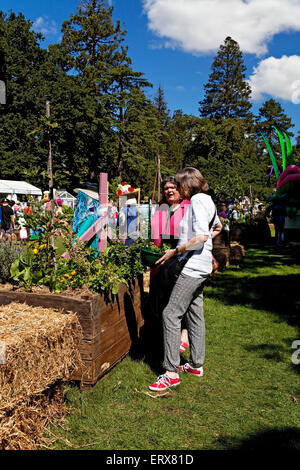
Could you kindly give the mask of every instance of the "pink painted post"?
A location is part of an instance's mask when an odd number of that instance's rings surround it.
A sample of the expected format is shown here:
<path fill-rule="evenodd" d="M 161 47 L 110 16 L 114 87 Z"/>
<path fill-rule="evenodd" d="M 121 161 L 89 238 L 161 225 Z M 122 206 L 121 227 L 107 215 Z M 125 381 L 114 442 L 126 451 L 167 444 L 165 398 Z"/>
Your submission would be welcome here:
<path fill-rule="evenodd" d="M 103 213 L 103 226 L 105 229 L 101 231 L 99 235 L 98 242 L 99 251 L 102 252 L 105 250 L 107 241 L 107 219 L 108 197 L 108 177 L 107 173 L 100 173 L 99 182 L 99 197 L 100 213 Z"/>

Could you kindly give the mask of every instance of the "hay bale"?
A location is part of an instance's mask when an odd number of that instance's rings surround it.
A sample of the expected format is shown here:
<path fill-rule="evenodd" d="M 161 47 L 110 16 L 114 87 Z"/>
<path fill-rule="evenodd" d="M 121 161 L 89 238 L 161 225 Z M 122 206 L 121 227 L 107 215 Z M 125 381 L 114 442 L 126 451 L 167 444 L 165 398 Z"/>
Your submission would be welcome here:
<path fill-rule="evenodd" d="M 75 313 L 63 314 L 53 309 L 38 307 L 32 307 L 25 304 L 13 303 L 0 307 L 0 417 L 2 409 L 13 408 L 19 401 L 40 393 L 59 379 L 66 380 L 80 363 L 79 345 L 81 336 L 81 329 Z"/>
<path fill-rule="evenodd" d="M 62 382 L 58 382 L 42 393 L 20 403 L 14 408 L 4 413 L 0 421 L 0 450 L 37 450 L 43 443 L 47 448 L 48 439 L 44 437 L 44 433 L 48 425 L 63 420 L 65 413 L 64 395 Z"/>
<path fill-rule="evenodd" d="M 151 273 L 149 267 L 146 272 L 143 275 L 143 285 L 144 291 L 145 293 L 149 293 L 150 287 L 150 281 Z"/>
<path fill-rule="evenodd" d="M 215 247 L 212 249 L 212 253 L 213 257 L 217 260 L 219 266 L 218 269 L 220 271 L 224 271 L 229 265 L 230 252 L 230 248 L 228 247 Z"/>
<path fill-rule="evenodd" d="M 232 242 L 230 245 L 230 262 L 236 261 L 240 261 L 242 260 L 244 255 L 245 255 L 245 251 L 244 247 L 237 242 Z"/>
<path fill-rule="evenodd" d="M 42 422 L 49 420 L 49 414 L 47 410 L 48 402 L 43 395 L 50 386 L 58 381 L 67 380 L 75 369 L 82 367 L 79 349 L 81 337 L 81 329 L 76 313 L 63 314 L 54 309 L 38 307 L 32 307 L 25 304 L 12 303 L 5 306 L 0 306 L 0 433 L 3 448 L 9 448 L 16 439 L 15 428 L 21 435 L 26 434 L 24 426 L 32 430 L 32 426 L 24 424 L 24 419 L 32 423 L 35 429 L 39 429 Z M 40 410 L 41 418 L 35 423 L 36 409 Z M 32 443 L 32 437 L 28 436 L 28 440 Z M 23 435 L 22 441 L 27 442 Z"/>

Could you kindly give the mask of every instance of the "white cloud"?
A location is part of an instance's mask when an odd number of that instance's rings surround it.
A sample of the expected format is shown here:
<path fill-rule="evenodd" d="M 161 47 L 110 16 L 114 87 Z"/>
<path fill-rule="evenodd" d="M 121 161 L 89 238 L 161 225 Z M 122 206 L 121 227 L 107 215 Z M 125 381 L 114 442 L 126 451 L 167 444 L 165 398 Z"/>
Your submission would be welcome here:
<path fill-rule="evenodd" d="M 177 85 L 179 86 L 176 86 L 176 90 L 181 92 L 185 91 L 185 87 L 181 85 Z"/>
<path fill-rule="evenodd" d="M 224 41 L 225 37 L 230 36 L 239 43 L 242 51 L 246 53 L 252 53 L 260 56 L 268 52 L 268 44 L 276 33 L 291 31 L 300 31 L 300 0 L 159 0 L 143 0 L 144 10 L 148 17 L 150 31 L 164 39 L 164 47 L 179 48 L 194 54 L 205 54 L 215 52 Z"/>
<path fill-rule="evenodd" d="M 37 18 L 32 27 L 34 31 L 40 32 L 44 35 L 57 35 L 58 31 L 58 28 L 56 23 L 54 20 L 50 20 L 47 16 L 43 17 L 42 16 Z"/>
<path fill-rule="evenodd" d="M 299 102 L 300 78 L 300 56 L 295 55 L 289 56 L 283 55 L 281 58 L 269 57 L 259 63 L 257 67 L 254 66 L 253 73 L 248 80 L 252 90 L 252 98 L 254 101 L 258 101 L 262 100 L 265 94 L 269 95 L 276 99 L 276 98 L 290 101 L 296 104 Z"/>

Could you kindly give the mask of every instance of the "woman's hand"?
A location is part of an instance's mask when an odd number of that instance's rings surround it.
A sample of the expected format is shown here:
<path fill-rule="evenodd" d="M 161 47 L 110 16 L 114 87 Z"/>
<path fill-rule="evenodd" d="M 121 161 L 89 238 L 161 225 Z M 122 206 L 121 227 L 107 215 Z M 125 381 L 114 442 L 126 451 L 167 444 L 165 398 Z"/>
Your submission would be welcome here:
<path fill-rule="evenodd" d="M 157 260 L 155 264 L 158 265 L 163 265 L 165 262 L 166 261 L 176 255 L 176 249 L 168 249 L 161 258 Z"/>

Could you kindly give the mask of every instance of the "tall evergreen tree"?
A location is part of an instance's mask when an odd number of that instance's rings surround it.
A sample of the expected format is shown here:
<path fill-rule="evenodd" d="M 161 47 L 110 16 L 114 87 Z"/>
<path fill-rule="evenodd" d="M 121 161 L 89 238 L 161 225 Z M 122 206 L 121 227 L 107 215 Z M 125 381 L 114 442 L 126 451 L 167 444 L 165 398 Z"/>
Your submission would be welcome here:
<path fill-rule="evenodd" d="M 279 102 L 273 99 L 269 99 L 263 103 L 263 104 L 259 109 L 259 113 L 255 120 L 257 129 L 261 131 L 265 136 L 273 142 L 275 134 L 273 126 L 280 127 L 284 129 L 288 134 L 292 136 L 293 134 L 290 130 L 294 125 L 289 117 L 285 114 L 284 110 Z"/>
<path fill-rule="evenodd" d="M 203 100 L 199 102 L 200 106 L 199 110 L 202 117 L 215 118 L 215 119 L 224 118 L 233 118 L 231 117 L 244 118 L 250 116 L 250 112 L 251 104 L 249 100 L 251 93 L 250 85 L 245 81 L 245 74 L 246 68 L 243 62 L 243 58 L 238 43 L 228 36 L 223 45 L 221 45 L 212 65 L 208 83 L 204 85 L 205 92 L 205 96 Z"/>
<path fill-rule="evenodd" d="M 191 115 L 183 114 L 182 110 L 175 110 L 170 120 L 168 133 L 169 137 L 167 152 L 168 156 L 168 162 L 174 173 L 176 173 L 181 168 L 186 167 L 186 155 L 196 137 L 199 124 L 201 118 Z"/>
<path fill-rule="evenodd" d="M 40 184 L 47 179 L 46 171 L 47 163 L 47 149 L 42 138 L 31 139 L 27 137 L 28 132 L 37 126 L 37 117 L 45 108 L 45 97 L 41 95 L 39 85 L 39 72 L 46 60 L 47 52 L 39 47 L 39 43 L 42 38 L 40 34 L 35 33 L 31 30 L 32 22 L 28 21 L 21 13 L 17 15 L 13 12 L 8 15 L 0 12 L 0 54 L 3 60 L 1 67 L 7 90 L 7 97 L 6 104 L 0 107 L 1 148 L 0 173 L 2 178 L 8 178 L 23 179 L 26 171 L 37 179 L 31 183 Z M 38 167 L 39 172 L 35 172 Z"/>
<path fill-rule="evenodd" d="M 103 168 L 103 145 L 97 141 L 101 135 L 107 147 L 107 139 L 117 140 L 110 148 L 116 150 L 113 161 L 109 155 L 113 173 L 116 169 L 121 179 L 123 177 L 125 148 L 124 139 L 125 132 L 124 128 L 126 124 L 124 117 L 131 92 L 135 93 L 137 89 L 150 85 L 148 81 L 144 79 L 142 73 L 133 71 L 130 59 L 127 54 L 127 48 L 123 43 L 126 32 L 121 30 L 119 21 L 114 24 L 112 17 L 113 8 L 105 6 L 105 0 L 85 0 L 78 9 L 77 13 L 71 16 L 70 20 L 64 22 L 62 27 L 63 35 L 61 46 L 63 53 L 67 58 L 69 69 L 74 69 L 80 76 L 83 88 L 87 89 L 94 104 L 94 117 L 93 122 L 95 130 L 95 140 L 90 160 L 90 168 L 97 172 Z"/>
<path fill-rule="evenodd" d="M 154 97 L 154 105 L 156 109 L 157 118 L 161 124 L 162 129 L 166 130 L 168 127 L 170 119 L 170 112 L 168 108 L 167 103 L 165 99 L 165 94 L 163 89 L 160 84 Z"/>
<path fill-rule="evenodd" d="M 300 132 L 299 130 L 297 136 L 296 140 L 296 144 L 293 149 L 293 151 L 294 163 L 300 166 Z"/>
<path fill-rule="evenodd" d="M 235 198 L 242 195 L 250 195 L 250 191 L 254 197 L 263 197 L 270 194 L 267 187 L 266 167 L 266 163 L 257 158 L 257 148 L 255 140 L 251 134 L 247 134 L 249 126 L 247 120 L 234 118 L 221 120 L 217 122 L 207 118 L 199 119 L 199 123 L 193 132 L 195 138 L 186 149 L 185 156 L 185 164 L 189 166 L 196 166 L 207 178 L 211 187 L 217 195 L 221 194 L 222 190 L 226 192 L 229 198 Z"/>

